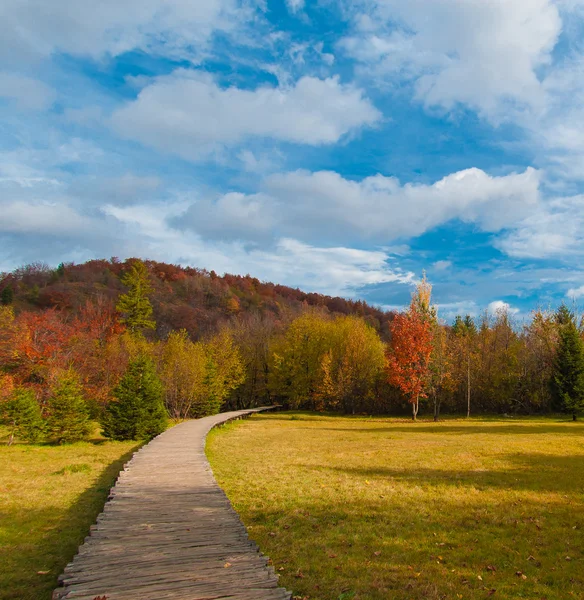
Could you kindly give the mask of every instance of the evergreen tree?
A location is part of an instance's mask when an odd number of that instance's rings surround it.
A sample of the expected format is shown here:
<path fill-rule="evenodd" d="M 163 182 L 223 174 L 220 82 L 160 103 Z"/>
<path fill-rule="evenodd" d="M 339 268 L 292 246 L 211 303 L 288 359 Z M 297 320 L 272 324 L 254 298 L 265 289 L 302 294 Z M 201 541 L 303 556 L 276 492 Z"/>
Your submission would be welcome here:
<path fill-rule="evenodd" d="M 577 327 L 573 313 L 563 304 L 556 313 L 556 320 L 559 332 L 559 342 L 552 375 L 552 392 L 559 405 L 567 412 L 571 413 L 575 421 L 578 413 L 584 409 L 584 346 Z"/>
<path fill-rule="evenodd" d="M 47 405 L 49 415 L 47 419 L 47 429 L 49 436 L 58 443 L 73 442 L 81 440 L 87 436 L 91 430 L 89 411 L 77 376 L 74 372 L 70 371 L 58 378 Z"/>
<path fill-rule="evenodd" d="M 147 267 L 142 261 L 136 261 L 122 279 L 122 283 L 129 288 L 128 293 L 120 295 L 116 308 L 122 315 L 121 321 L 126 324 L 131 331 L 134 332 L 144 329 L 154 329 L 156 325 L 155 321 L 152 319 L 153 309 L 148 296 L 152 290 Z"/>
<path fill-rule="evenodd" d="M 0 422 L 8 427 L 10 432 L 9 445 L 13 443 L 15 436 L 30 442 L 36 442 L 42 437 L 44 424 L 41 415 L 40 408 L 32 391 L 24 388 L 16 388 L 9 398 L 0 405 Z"/>
<path fill-rule="evenodd" d="M 8 305 L 12 304 L 14 295 L 13 288 L 9 285 L 2 290 L 2 292 L 0 298 L 1 303 L 4 305 Z"/>
<path fill-rule="evenodd" d="M 129 364 L 127 371 L 114 391 L 115 400 L 108 404 L 102 422 L 104 436 L 117 440 L 127 440 L 150 439 L 163 432 L 167 426 L 167 415 L 163 402 L 163 386 L 155 371 L 152 361 L 147 356 L 141 356 Z"/>

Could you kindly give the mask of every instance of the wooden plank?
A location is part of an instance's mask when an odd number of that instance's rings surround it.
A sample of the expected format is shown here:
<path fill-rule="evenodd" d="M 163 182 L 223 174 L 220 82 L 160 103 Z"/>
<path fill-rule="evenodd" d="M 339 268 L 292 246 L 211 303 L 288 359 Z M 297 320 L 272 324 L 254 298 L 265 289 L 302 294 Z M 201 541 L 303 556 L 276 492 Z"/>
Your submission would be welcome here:
<path fill-rule="evenodd" d="M 160 435 L 136 453 L 124 468 L 110 494 L 109 499 L 78 553 L 59 578 L 60 586 L 53 592 L 53 600 L 91 600 L 104 596 L 110 600 L 290 600 L 292 594 L 278 585 L 278 576 L 253 541 L 249 540 L 245 528 L 213 476 L 204 452 L 206 434 L 215 426 L 268 408 L 262 408 L 222 414 L 182 423 Z"/>

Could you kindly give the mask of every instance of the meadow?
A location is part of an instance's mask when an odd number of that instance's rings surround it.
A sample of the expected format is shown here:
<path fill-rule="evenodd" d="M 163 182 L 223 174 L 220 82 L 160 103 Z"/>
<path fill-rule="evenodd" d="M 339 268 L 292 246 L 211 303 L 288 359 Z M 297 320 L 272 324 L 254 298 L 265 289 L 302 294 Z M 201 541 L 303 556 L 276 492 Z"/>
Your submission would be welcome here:
<path fill-rule="evenodd" d="M 67 445 L 40 445 L 16 444 L 12 446 L 0 445 L 0 600 L 49 600 L 57 582 L 57 577 L 72 558 L 101 510 L 118 473 L 141 443 L 105 441 L 96 434 L 91 440 Z"/>
<path fill-rule="evenodd" d="M 280 413 L 256 416 L 212 431 L 206 447 L 216 477 L 262 550 L 270 556 L 284 586 L 294 591 L 295 598 L 315 600 L 387 600 L 522 598 L 549 600 L 584 599 L 584 424 L 559 419 L 450 419 L 438 423 L 376 418 L 351 418 L 303 413 Z"/>

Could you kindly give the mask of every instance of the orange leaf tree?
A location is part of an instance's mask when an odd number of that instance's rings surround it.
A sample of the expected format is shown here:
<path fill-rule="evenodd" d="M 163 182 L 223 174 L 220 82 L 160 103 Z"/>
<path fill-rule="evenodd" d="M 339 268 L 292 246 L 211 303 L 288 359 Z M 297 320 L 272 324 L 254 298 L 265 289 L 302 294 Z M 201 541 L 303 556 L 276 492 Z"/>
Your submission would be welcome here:
<path fill-rule="evenodd" d="M 412 405 L 412 419 L 416 420 L 419 407 L 419 400 L 426 397 L 431 375 L 430 368 L 430 358 L 433 347 L 432 343 L 433 339 L 431 321 L 413 301 L 407 313 L 398 313 L 390 324 L 391 336 L 391 344 L 388 354 L 388 377 L 390 384 L 400 389 Z"/>

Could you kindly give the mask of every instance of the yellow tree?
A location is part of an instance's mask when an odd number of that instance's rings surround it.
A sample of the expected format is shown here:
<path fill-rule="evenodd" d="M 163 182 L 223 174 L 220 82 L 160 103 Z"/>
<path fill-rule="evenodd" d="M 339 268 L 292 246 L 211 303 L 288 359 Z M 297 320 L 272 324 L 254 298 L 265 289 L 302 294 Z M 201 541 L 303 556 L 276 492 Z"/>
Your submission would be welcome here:
<path fill-rule="evenodd" d="M 321 314 L 314 312 L 309 312 L 298 317 L 292 322 L 282 338 L 273 343 L 270 362 L 270 374 L 269 383 L 272 394 L 283 401 L 292 408 L 306 408 L 314 410 L 318 409 L 321 401 L 322 361 L 325 354 L 331 347 L 330 327 L 328 327 L 328 319 Z"/>
<path fill-rule="evenodd" d="M 159 343 L 158 372 L 164 386 L 164 403 L 170 415 L 177 419 L 185 419 L 192 415 L 197 404 L 205 395 L 205 382 L 207 359 L 202 344 L 194 344 L 189 338 L 185 330 L 171 332 L 167 340 Z"/>
<path fill-rule="evenodd" d="M 331 348 L 324 355 L 321 361 L 322 375 L 321 390 L 328 407 L 332 408 L 340 404 L 346 413 L 355 413 L 358 408 L 363 408 L 373 400 L 373 395 L 378 383 L 384 372 L 386 364 L 385 355 L 385 348 L 376 331 L 360 317 L 348 316 L 338 318 L 329 324 Z"/>

